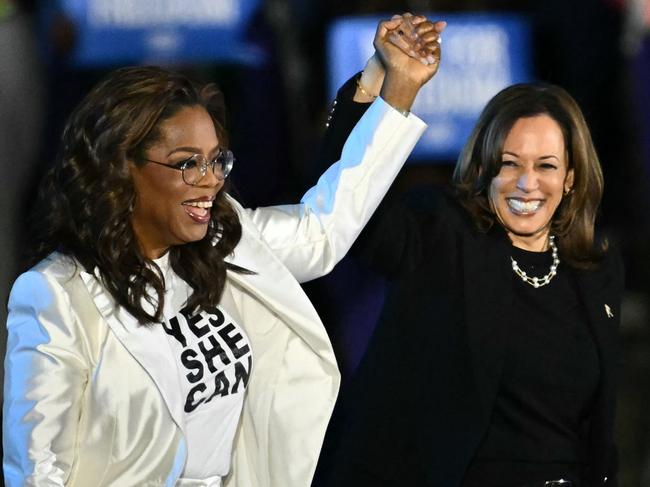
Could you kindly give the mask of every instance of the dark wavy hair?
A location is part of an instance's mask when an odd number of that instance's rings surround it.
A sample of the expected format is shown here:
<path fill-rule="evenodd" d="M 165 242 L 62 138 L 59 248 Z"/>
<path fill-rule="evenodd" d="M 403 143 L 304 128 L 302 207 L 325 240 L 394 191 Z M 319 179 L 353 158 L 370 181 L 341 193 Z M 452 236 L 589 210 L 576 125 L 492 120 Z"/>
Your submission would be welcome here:
<path fill-rule="evenodd" d="M 87 272 L 98 270 L 102 283 L 119 304 L 143 324 L 161 321 L 164 299 L 165 281 L 160 269 L 141 252 L 131 222 L 131 213 L 137 196 L 129 169 L 129 162 L 141 165 L 146 150 L 160 138 L 160 124 L 185 107 L 201 106 L 211 115 L 221 147 L 227 147 L 227 134 L 225 128 L 225 108 L 221 92 L 213 84 L 199 85 L 180 74 L 155 67 L 127 67 L 112 72 L 92 89 L 72 113 L 66 125 L 55 165 L 46 173 L 39 192 L 40 201 L 32 218 L 33 234 L 29 265 L 34 264 L 55 251 L 71 257 Z M 227 269 L 243 270 L 224 261 L 240 240 L 242 231 L 238 215 L 228 200 L 225 186 L 218 194 L 211 210 L 211 220 L 206 237 L 199 241 L 171 247 L 169 259 L 171 267 L 194 290 L 187 303 L 188 310 L 210 309 L 218 304 L 224 287 Z M 150 314 L 143 307 L 143 299 L 153 305 L 154 313 Z M 156 295 L 151 297 L 147 292 L 149 286 Z"/>
<path fill-rule="evenodd" d="M 508 134 L 518 119 L 540 115 L 547 115 L 556 121 L 561 128 L 568 157 L 568 169 L 574 171 L 573 189 L 564 196 L 551 221 L 551 232 L 559 237 L 558 246 L 565 260 L 571 265 L 578 268 L 590 268 L 600 259 L 607 247 L 606 241 L 595 242 L 594 227 L 599 205 L 602 197 L 604 182 L 601 168 L 586 121 L 576 101 L 561 87 L 546 83 L 514 84 L 502 90 L 487 103 L 459 157 L 453 175 L 453 183 L 460 201 L 469 212 L 480 231 L 488 231 L 497 220 L 489 200 L 489 188 L 492 180 L 501 170 L 503 145 Z"/>

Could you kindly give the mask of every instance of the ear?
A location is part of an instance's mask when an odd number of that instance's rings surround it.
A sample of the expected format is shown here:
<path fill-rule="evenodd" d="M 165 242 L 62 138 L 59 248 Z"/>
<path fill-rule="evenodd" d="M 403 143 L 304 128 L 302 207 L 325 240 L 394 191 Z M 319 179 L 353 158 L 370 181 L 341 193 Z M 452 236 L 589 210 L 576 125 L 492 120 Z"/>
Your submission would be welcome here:
<path fill-rule="evenodd" d="M 574 169 L 570 169 L 567 173 L 564 183 L 564 193 L 565 195 L 572 191 L 574 183 Z"/>

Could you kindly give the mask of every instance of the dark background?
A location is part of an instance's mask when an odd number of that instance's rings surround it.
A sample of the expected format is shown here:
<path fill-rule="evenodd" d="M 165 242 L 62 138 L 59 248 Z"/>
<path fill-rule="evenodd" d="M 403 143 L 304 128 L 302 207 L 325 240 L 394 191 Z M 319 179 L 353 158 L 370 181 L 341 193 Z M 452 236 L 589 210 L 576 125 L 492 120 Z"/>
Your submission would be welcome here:
<path fill-rule="evenodd" d="M 649 330 L 650 254 L 650 21 L 635 13 L 635 2 L 650 9 L 648 0 L 454 0 L 428 1 L 354 0 L 338 3 L 315 0 L 266 0 L 248 30 L 249 39 L 267 51 L 270 61 L 257 66 L 223 65 L 177 66 L 198 78 L 217 82 L 226 93 L 232 148 L 238 159 L 232 178 L 239 197 L 248 207 L 296 201 L 322 170 L 313 162 L 327 115 L 325 35 L 332 20 L 343 15 L 376 13 L 427 12 L 518 12 L 528 17 L 533 29 L 535 78 L 561 85 L 576 98 L 587 118 L 605 172 L 606 190 L 599 224 L 623 250 L 627 276 L 622 322 L 624 353 L 617 431 L 623 486 L 650 486 L 650 334 Z M 11 282 L 20 268 L 20 248 L 24 247 L 26 215 L 32 208 L 38 178 L 53 160 L 64 121 L 76 103 L 100 77 L 115 66 L 81 70 L 71 67 L 68 60 L 75 41 L 75 25 L 60 16 L 47 25 L 36 21 L 41 5 L 36 1 L 14 1 L 14 13 L 3 15 L 7 0 L 0 0 L 0 159 L 2 176 L 0 246 L 3 257 L 0 267 L 0 321 L 6 321 L 6 299 Z M 358 271 L 348 258 L 330 276 L 305 286 L 330 332 L 346 384 L 370 333 L 381 297 L 381 282 Z M 448 180 L 453 163 L 430 165 L 409 165 L 398 181 L 402 188 L 427 181 L 440 185 Z M 352 305 L 348 296 L 356 289 L 366 294 Z M 364 323 L 357 328 L 345 326 L 359 317 Z M 367 308 L 359 308 L 358 302 L 367 303 Z"/>

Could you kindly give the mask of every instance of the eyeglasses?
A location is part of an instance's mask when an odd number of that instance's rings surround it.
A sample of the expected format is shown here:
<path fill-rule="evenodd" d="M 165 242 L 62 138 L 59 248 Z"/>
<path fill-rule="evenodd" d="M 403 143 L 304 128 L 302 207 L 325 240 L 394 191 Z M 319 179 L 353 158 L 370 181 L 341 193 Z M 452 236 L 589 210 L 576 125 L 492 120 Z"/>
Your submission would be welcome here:
<path fill-rule="evenodd" d="M 198 184 L 207 173 L 208 167 L 210 167 L 214 175 L 221 181 L 227 178 L 231 171 L 235 160 L 233 153 L 229 150 L 220 150 L 218 154 L 209 161 L 203 154 L 196 154 L 175 164 L 166 164 L 154 160 L 143 158 L 144 161 L 160 165 L 172 169 L 181 171 L 183 180 L 186 184 L 194 186 Z"/>

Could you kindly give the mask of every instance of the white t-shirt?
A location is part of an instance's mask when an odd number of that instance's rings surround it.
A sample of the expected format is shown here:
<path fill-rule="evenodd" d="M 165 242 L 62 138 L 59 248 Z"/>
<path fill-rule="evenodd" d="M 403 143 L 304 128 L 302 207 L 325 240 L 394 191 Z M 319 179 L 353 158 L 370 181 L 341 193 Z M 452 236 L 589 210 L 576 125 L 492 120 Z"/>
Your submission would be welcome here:
<path fill-rule="evenodd" d="M 246 389 L 252 369 L 252 353 L 250 343 L 243 329 L 238 324 L 239 320 L 230 287 L 227 283 L 221 301 L 217 309 L 191 314 L 184 307 L 192 289 L 170 269 L 167 254 L 155 261 L 165 274 L 166 288 L 163 327 L 168 337 L 172 354 L 176 358 L 181 390 L 175 392 L 182 394 L 185 413 L 185 428 L 188 453 L 182 479 L 209 481 L 199 485 L 219 485 L 219 478 L 227 475 L 230 469 L 232 448 L 236 430 L 240 417 Z"/>

